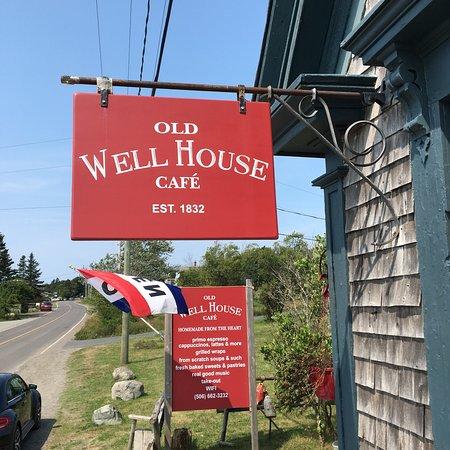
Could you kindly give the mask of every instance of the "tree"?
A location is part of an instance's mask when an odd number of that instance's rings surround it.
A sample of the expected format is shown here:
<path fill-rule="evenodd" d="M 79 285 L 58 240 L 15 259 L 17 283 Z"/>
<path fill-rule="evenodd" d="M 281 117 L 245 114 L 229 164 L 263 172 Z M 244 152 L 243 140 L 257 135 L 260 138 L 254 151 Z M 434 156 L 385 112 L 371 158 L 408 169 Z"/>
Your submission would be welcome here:
<path fill-rule="evenodd" d="M 29 285 L 25 280 L 14 279 L 0 283 L 0 297 L 2 300 L 2 304 L 8 307 L 12 306 L 14 304 L 20 304 L 21 308 L 21 312 L 27 312 L 29 303 L 32 303 L 39 299 L 40 295 L 39 291 L 35 288 Z"/>
<path fill-rule="evenodd" d="M 170 274 L 174 272 L 174 268 L 169 265 L 168 260 L 173 251 L 173 247 L 170 241 L 156 240 L 154 241 L 132 241 L 130 247 L 130 273 L 133 275 L 147 278 L 153 280 L 165 280 Z M 120 267 L 123 267 L 123 260 L 116 254 L 110 254 L 108 253 L 100 260 L 91 264 L 91 268 L 98 270 L 117 272 L 121 271 Z"/>
<path fill-rule="evenodd" d="M 6 244 L 4 240 L 4 235 L 0 232 L 0 282 L 2 282 L 13 278 L 16 270 L 12 269 L 13 261 L 9 254 Z"/>
<path fill-rule="evenodd" d="M 174 273 L 174 268 L 170 266 L 168 260 L 173 250 L 172 244 L 168 241 L 156 240 L 158 241 L 132 241 L 130 247 L 130 273 L 133 275 L 146 278 L 152 280 L 164 280 Z M 84 338 L 108 336 L 120 333 L 122 317 L 122 313 L 117 308 L 113 306 L 103 297 L 91 288 L 86 302 L 92 306 L 93 314 L 88 320 L 83 328 L 77 335 Z M 123 268 L 123 263 L 116 254 L 106 254 L 103 258 L 98 261 L 91 264 L 91 269 L 120 272 L 119 265 Z M 143 331 L 141 322 L 131 316 L 130 327 L 130 333 Z"/>
<path fill-rule="evenodd" d="M 168 260 L 174 249 L 171 241 L 159 240 L 153 241 L 131 241 L 130 258 L 130 270 L 131 274 L 147 278 L 151 280 L 166 280 L 174 272 L 174 268 L 169 265 Z"/>
<path fill-rule="evenodd" d="M 45 291 L 51 294 L 56 293 L 60 297 L 64 299 L 80 297 L 84 292 L 84 283 L 82 277 L 76 277 L 72 279 L 60 280 L 57 278 L 50 283 L 44 286 Z"/>
<path fill-rule="evenodd" d="M 26 266 L 26 276 L 25 280 L 33 287 L 37 287 L 41 285 L 42 281 L 40 280 L 41 272 L 39 268 L 39 264 L 35 258 L 33 253 L 30 253 Z"/>
<path fill-rule="evenodd" d="M 17 278 L 24 279 L 24 280 L 27 279 L 27 259 L 25 255 L 22 255 L 19 261 L 18 265 L 17 274 Z"/>

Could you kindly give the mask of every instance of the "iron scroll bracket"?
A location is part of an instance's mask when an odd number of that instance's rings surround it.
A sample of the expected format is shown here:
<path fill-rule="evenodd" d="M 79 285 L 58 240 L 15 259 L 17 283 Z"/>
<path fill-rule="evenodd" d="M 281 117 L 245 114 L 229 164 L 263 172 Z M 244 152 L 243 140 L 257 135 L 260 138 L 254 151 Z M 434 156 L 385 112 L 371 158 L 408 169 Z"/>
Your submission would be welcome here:
<path fill-rule="evenodd" d="M 334 127 L 329 108 L 324 99 L 318 95 L 316 89 L 312 89 L 311 94 L 302 97 L 298 105 L 298 112 L 282 98 L 269 89 L 272 97 L 279 102 L 293 115 L 314 133 L 322 143 L 323 143 L 334 153 L 340 158 L 368 184 L 376 192 L 391 214 L 395 224 L 390 237 L 381 241 L 376 241 L 371 244 L 379 248 L 395 240 L 399 235 L 401 226 L 399 219 L 391 202 L 376 184 L 358 168 L 375 164 L 383 157 L 386 147 L 386 139 L 383 132 L 374 122 L 367 120 L 360 120 L 353 123 L 346 129 L 344 136 L 344 149 L 349 151 L 354 156 L 349 158 L 344 152 L 338 144 Z M 380 134 L 381 140 L 381 148 L 380 153 L 374 160 L 369 163 L 360 163 L 356 162 L 357 158 L 368 154 L 373 149 L 369 148 L 362 151 L 358 151 L 352 148 L 349 142 L 349 136 L 352 130 L 363 125 L 372 126 Z M 332 141 L 328 139 L 310 123 L 307 121 L 316 115 L 320 106 L 324 109 Z M 312 107 L 313 111 L 309 113 L 305 111 L 305 104 L 309 102 L 308 111 Z"/>

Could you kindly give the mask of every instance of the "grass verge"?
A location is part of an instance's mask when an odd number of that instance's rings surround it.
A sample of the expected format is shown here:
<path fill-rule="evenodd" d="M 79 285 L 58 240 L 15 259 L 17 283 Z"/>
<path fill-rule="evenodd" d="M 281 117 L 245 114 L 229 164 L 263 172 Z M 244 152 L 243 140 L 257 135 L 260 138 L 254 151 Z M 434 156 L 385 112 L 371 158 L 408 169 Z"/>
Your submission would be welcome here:
<path fill-rule="evenodd" d="M 155 402 L 163 390 L 163 364 L 164 360 L 162 342 L 153 337 L 148 343 L 132 339 L 130 347 L 130 367 L 144 384 L 146 395 L 131 402 L 124 402 L 120 400 L 111 400 L 112 372 L 119 364 L 120 349 L 118 344 L 84 349 L 72 354 L 68 364 L 67 384 L 62 396 L 57 421 L 46 447 L 50 449 L 122 449 L 126 448 L 130 424 L 128 413 L 150 415 Z M 310 414 L 301 414 L 297 412 L 286 414 L 279 412 L 275 421 L 282 431 L 272 430 L 272 439 L 268 439 L 268 422 L 260 412 L 258 416 L 260 449 L 268 449 L 304 450 L 322 448 L 315 430 L 315 418 Z M 214 411 L 177 412 L 173 414 L 172 424 L 173 428 L 186 427 L 191 428 L 196 448 L 212 450 L 221 448 L 217 444 L 222 422 L 222 416 Z M 235 449 L 250 449 L 250 427 L 249 414 L 245 412 L 230 414 L 228 426 L 227 440 L 235 444 Z M 267 376 L 273 374 L 270 364 L 263 360 L 258 348 L 267 340 L 271 338 L 271 324 L 260 320 L 254 324 L 257 352 L 257 376 Z M 122 424 L 117 426 L 96 426 L 91 422 L 92 411 L 108 403 L 115 405 L 123 413 L 124 420 Z M 265 382 L 270 394 L 274 399 L 274 388 L 270 382 Z M 332 448 L 328 443 L 326 448 Z"/>

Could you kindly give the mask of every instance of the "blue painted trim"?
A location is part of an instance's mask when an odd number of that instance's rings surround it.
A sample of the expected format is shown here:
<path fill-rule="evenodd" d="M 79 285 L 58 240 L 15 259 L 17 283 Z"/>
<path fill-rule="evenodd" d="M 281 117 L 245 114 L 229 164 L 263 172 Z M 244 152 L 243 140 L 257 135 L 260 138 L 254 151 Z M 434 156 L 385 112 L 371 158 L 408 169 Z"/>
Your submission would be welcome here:
<path fill-rule="evenodd" d="M 352 320 L 351 310 L 349 304 L 349 286 L 347 252 L 345 233 L 345 215 L 343 185 L 342 179 L 348 173 L 348 167 L 338 165 L 342 163 L 332 154 L 326 157 L 327 167 L 327 173 L 321 177 L 313 181 L 313 185 L 324 188 L 325 200 L 328 273 L 330 289 L 330 319 L 332 331 L 333 347 L 333 364 L 336 388 L 336 411 L 339 448 L 347 450 L 355 450 L 359 449 L 358 436 L 358 418 L 356 406 L 356 388 L 354 380 L 354 370 Z"/>
<path fill-rule="evenodd" d="M 389 46 L 394 42 L 403 44 L 408 42 L 416 44 L 420 38 L 426 35 L 449 15 L 449 0 L 382 0 L 374 8 L 348 36 L 341 42 L 341 47 L 361 57 L 365 65 L 381 66 L 385 65 L 386 51 L 390 52 Z"/>
<path fill-rule="evenodd" d="M 450 378 L 450 305 L 450 216 L 448 195 L 450 182 L 449 158 L 450 148 L 450 125 L 448 121 L 450 113 L 450 40 L 447 40 L 439 54 L 424 60 L 425 74 L 428 83 L 427 90 L 430 101 L 428 111 L 430 130 L 429 134 L 412 141 L 412 169 L 415 204 L 415 215 L 423 305 L 425 343 L 427 354 L 427 368 L 433 431 L 435 448 L 441 450 L 448 449 L 448 439 L 450 427 L 450 390 L 448 386 Z M 423 142 L 428 142 L 429 146 L 424 157 Z"/>

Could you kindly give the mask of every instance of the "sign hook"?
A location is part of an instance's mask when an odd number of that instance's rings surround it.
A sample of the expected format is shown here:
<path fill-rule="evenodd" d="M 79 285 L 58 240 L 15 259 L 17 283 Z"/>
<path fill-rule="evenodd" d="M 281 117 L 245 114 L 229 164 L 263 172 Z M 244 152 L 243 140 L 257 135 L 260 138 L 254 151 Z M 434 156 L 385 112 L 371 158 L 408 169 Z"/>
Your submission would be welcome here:
<path fill-rule="evenodd" d="M 246 114 L 246 108 L 245 89 L 245 85 L 238 85 L 238 94 L 239 108 L 240 114 Z"/>
<path fill-rule="evenodd" d="M 109 94 L 112 94 L 112 78 L 105 77 L 101 76 L 103 77 L 97 77 L 97 90 L 100 94 L 100 106 L 103 107 L 108 107 L 108 98 Z"/>

